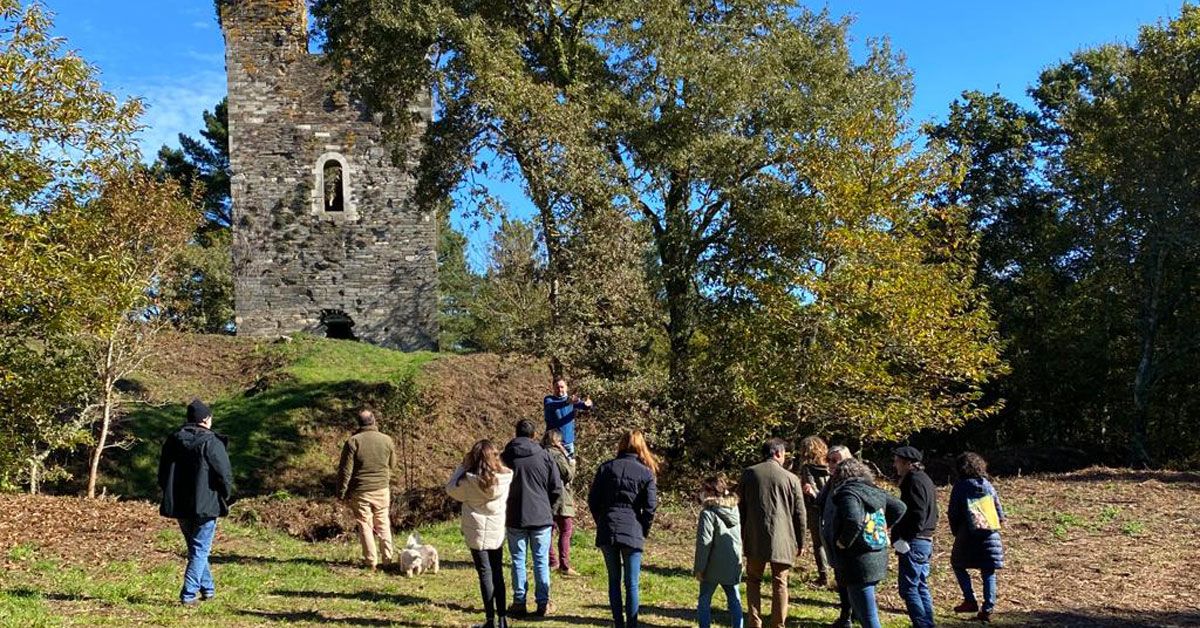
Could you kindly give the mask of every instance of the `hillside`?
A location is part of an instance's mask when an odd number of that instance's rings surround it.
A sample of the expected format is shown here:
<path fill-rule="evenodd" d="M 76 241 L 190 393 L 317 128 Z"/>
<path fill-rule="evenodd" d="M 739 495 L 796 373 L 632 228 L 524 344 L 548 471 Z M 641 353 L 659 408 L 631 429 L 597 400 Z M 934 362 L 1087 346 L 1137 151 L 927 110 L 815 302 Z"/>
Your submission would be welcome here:
<path fill-rule="evenodd" d="M 158 451 L 163 438 L 183 421 L 185 402 L 196 396 L 210 403 L 214 413 L 214 429 L 230 436 L 230 452 L 240 496 L 287 494 L 319 498 L 331 495 L 341 443 L 353 431 L 355 409 L 364 406 L 375 408 L 383 430 L 395 437 L 400 454 L 398 489 L 439 487 L 476 438 L 507 438 L 517 418 L 540 416 L 540 401 L 546 386 L 543 366 L 530 358 L 489 355 L 459 355 L 397 352 L 360 343 L 301 336 L 290 342 L 267 342 L 232 337 L 173 334 L 164 338 L 156 358 L 125 384 L 143 399 L 121 422 L 117 437 L 133 442 L 127 451 L 115 450 L 107 457 L 101 487 L 113 496 L 154 499 L 157 494 L 155 479 Z"/>

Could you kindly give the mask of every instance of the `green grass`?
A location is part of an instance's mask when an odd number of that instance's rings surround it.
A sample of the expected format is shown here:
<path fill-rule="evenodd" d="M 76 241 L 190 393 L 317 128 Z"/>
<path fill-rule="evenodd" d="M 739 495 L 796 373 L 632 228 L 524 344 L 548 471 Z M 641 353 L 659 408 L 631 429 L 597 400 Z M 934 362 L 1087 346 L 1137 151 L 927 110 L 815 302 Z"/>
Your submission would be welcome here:
<path fill-rule="evenodd" d="M 381 348 L 358 342 L 321 339 L 303 336 L 282 349 L 289 364 L 283 370 L 294 377 L 298 385 L 320 385 L 332 382 L 357 381 L 366 383 L 397 382 L 410 378 L 419 372 L 422 366 L 437 358 L 439 354 L 427 351 L 406 353 Z"/>
<path fill-rule="evenodd" d="M 422 536 L 440 549 L 442 572 L 409 579 L 397 575 L 368 572 L 356 566 L 358 545 L 349 541 L 308 544 L 265 529 L 221 521 L 212 569 L 218 586 L 217 598 L 190 610 L 176 603 L 182 570 L 182 545 L 176 537 L 168 554 L 87 568 L 34 558 L 8 573 L 0 586 L 0 625 L 44 626 L 77 625 L 118 626 L 136 624 L 195 626 L 218 625 L 334 625 L 467 626 L 482 619 L 477 582 L 456 524 L 442 524 L 421 530 Z M 644 627 L 693 626 L 697 583 L 690 575 L 691 541 L 688 525 L 656 534 L 647 550 L 641 589 Z M 576 535 L 572 560 L 582 576 L 574 579 L 552 578 L 552 595 L 559 613 L 535 625 L 550 627 L 609 625 L 604 565 L 588 530 Z M 792 577 L 790 626 L 824 626 L 836 616 L 836 594 L 809 587 L 806 571 Z M 891 611 L 883 616 L 886 627 L 908 626 L 907 619 Z M 724 612 L 716 612 L 717 625 L 728 625 Z M 717 609 L 724 609 L 724 598 L 719 592 L 714 601 Z M 893 581 L 880 586 L 894 589 Z"/>
<path fill-rule="evenodd" d="M 214 430 L 228 435 L 236 446 L 229 449 L 239 494 L 248 495 L 284 489 L 297 493 L 319 494 L 336 464 L 326 452 L 316 451 L 320 444 L 310 437 L 320 427 L 350 428 L 354 408 L 363 403 L 385 407 L 406 403 L 415 395 L 414 379 L 422 366 L 439 357 L 431 352 L 402 353 L 358 342 L 329 340 L 303 336 L 289 344 L 271 346 L 271 351 L 279 351 L 283 367 L 265 378 L 270 384 L 260 391 L 233 394 L 209 401 L 214 415 Z M 183 403 L 138 407 L 122 421 L 135 443 L 128 452 L 116 450 L 106 458 L 106 474 L 101 483 L 110 493 L 130 497 L 152 499 L 157 498 L 157 465 L 162 439 L 181 424 L 186 413 Z M 281 485 L 281 472 L 290 467 L 293 471 L 289 485 Z"/>

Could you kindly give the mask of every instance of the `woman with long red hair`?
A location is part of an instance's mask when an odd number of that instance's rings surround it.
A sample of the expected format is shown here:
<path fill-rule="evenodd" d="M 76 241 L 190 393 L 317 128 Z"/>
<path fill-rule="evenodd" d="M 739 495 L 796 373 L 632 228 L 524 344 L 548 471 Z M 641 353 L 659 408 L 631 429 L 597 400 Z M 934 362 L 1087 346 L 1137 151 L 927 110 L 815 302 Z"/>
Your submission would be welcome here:
<path fill-rule="evenodd" d="M 640 567 L 645 539 L 649 533 L 657 505 L 656 478 L 659 464 L 647 445 L 643 431 L 634 429 L 625 433 L 620 441 L 617 457 L 603 464 L 597 472 L 589 493 L 588 504 L 597 528 L 596 544 L 603 553 L 608 574 L 610 606 L 616 628 L 636 628 L 638 624 Z"/>

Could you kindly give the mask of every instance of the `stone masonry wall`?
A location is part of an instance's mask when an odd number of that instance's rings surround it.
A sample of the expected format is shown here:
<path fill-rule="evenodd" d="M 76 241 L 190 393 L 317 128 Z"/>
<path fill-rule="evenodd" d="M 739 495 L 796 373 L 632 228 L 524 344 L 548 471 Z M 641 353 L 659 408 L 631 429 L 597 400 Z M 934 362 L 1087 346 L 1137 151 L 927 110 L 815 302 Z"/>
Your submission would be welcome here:
<path fill-rule="evenodd" d="M 421 123 L 414 128 L 412 162 L 394 167 L 377 118 L 332 89 L 330 71 L 308 50 L 306 0 L 228 0 L 220 5 L 226 44 L 233 213 L 233 256 L 237 331 L 241 335 L 266 336 L 302 331 L 321 333 L 321 317 L 324 310 L 341 310 L 352 318 L 356 337 L 379 345 L 407 350 L 436 348 L 436 220 L 412 203 L 417 142 L 429 116 L 428 93 L 417 101 Z M 344 212 L 324 212 L 321 184 L 322 164 L 331 158 L 342 164 L 347 195 Z"/>

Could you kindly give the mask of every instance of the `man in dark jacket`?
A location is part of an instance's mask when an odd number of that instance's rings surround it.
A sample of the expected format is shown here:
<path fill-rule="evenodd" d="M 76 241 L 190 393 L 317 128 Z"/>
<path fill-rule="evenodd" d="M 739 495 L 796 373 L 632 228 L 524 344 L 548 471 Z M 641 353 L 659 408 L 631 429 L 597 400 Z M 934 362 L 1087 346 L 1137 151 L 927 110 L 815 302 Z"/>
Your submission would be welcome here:
<path fill-rule="evenodd" d="M 516 437 L 506 445 L 501 457 L 505 465 L 513 470 L 514 474 L 507 502 L 506 521 L 506 536 L 512 560 L 513 601 L 508 612 L 509 617 L 523 618 L 527 613 L 526 555 L 531 549 L 535 582 L 536 616 L 544 616 L 551 613 L 554 608 L 550 601 L 550 577 L 549 554 L 553 516 L 552 505 L 562 497 L 563 485 L 557 467 L 549 453 L 534 440 L 535 428 L 530 420 L 522 420 L 516 424 Z"/>
<path fill-rule="evenodd" d="M 385 563 L 391 562 L 395 556 L 390 521 L 390 497 L 391 475 L 395 460 L 394 444 L 392 439 L 378 430 L 376 419 L 372 411 L 364 409 L 357 415 L 358 430 L 344 443 L 338 472 L 339 496 L 348 506 L 355 518 L 364 560 L 368 567 L 374 571 L 380 561 L 380 550 Z"/>
<path fill-rule="evenodd" d="M 747 595 L 750 628 L 761 628 L 761 582 L 766 566 L 770 564 L 772 575 L 772 605 L 771 628 L 781 628 L 785 625 L 788 609 L 788 573 L 803 546 L 806 522 L 803 492 L 799 478 L 785 469 L 786 441 L 774 437 L 763 446 L 764 462 L 745 469 L 739 485 L 743 548 L 747 563 Z"/>
<path fill-rule="evenodd" d="M 188 549 L 188 559 L 180 596 L 181 603 L 190 606 L 215 596 L 215 584 L 209 567 L 209 557 L 215 533 L 217 518 L 228 514 L 228 505 L 232 492 L 232 474 L 226 447 L 226 438 L 211 431 L 212 415 L 208 407 L 196 398 L 187 407 L 187 423 L 165 440 L 161 453 L 157 480 L 163 495 L 160 508 L 161 516 L 177 519 Z"/>
<path fill-rule="evenodd" d="M 928 584 L 933 537 L 938 521 L 935 486 L 924 470 L 922 463 L 923 453 L 910 445 L 894 449 L 894 466 L 900 478 L 899 485 L 902 501 L 906 507 L 905 513 L 892 528 L 891 538 L 896 547 L 898 559 L 898 587 L 914 628 L 932 628 L 934 624 L 933 602 Z"/>

